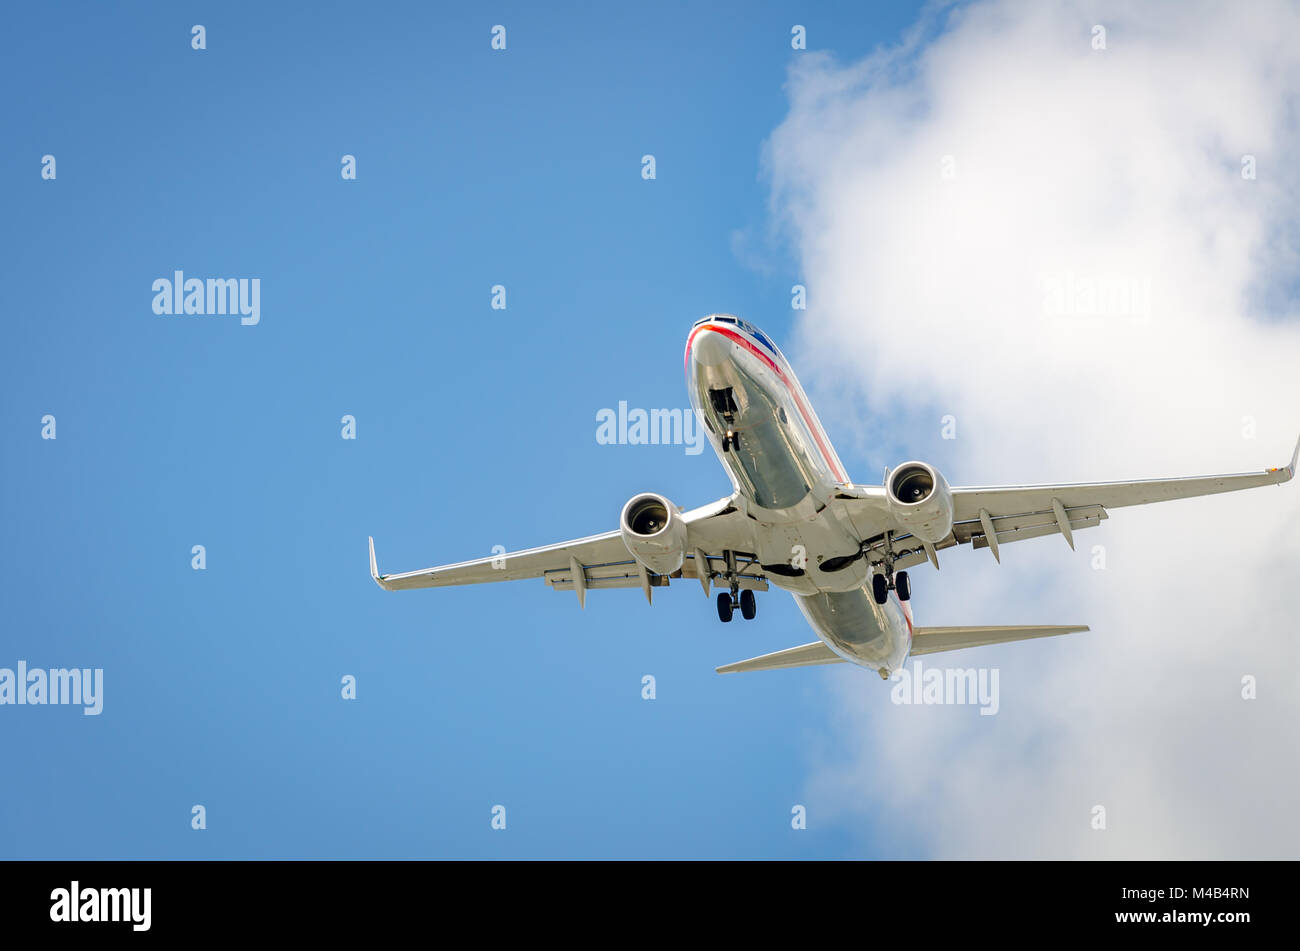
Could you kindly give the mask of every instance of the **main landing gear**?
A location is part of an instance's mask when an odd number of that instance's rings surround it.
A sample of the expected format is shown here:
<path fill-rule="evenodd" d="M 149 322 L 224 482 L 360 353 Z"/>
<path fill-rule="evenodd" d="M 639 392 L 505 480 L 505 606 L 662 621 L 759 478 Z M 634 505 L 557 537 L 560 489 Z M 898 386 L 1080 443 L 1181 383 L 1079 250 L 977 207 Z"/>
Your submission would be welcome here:
<path fill-rule="evenodd" d="M 875 602 L 880 605 L 886 604 L 890 590 L 895 590 L 900 601 L 910 601 L 910 581 L 906 571 L 898 571 L 891 580 L 886 574 L 877 573 L 872 576 L 872 591 Z"/>
<path fill-rule="evenodd" d="M 737 606 L 744 620 L 752 620 L 756 615 L 756 599 L 752 590 L 747 589 L 741 591 L 738 598 L 730 592 L 720 592 L 717 597 L 717 609 L 720 622 L 730 622 Z"/>
<path fill-rule="evenodd" d="M 756 597 L 751 589 L 740 590 L 735 553 L 729 550 L 724 553 L 726 570 L 720 574 L 716 573 L 711 576 L 715 578 L 721 577 L 729 585 L 729 591 L 719 592 L 716 601 L 719 620 L 724 623 L 732 621 L 734 610 L 738 607 L 744 620 L 752 620 L 756 615 Z"/>
<path fill-rule="evenodd" d="M 873 598 L 878 605 L 884 605 L 888 599 L 889 590 L 895 591 L 901 603 L 910 600 L 910 581 L 906 571 L 894 571 L 895 556 L 893 550 L 892 532 L 885 532 L 885 553 L 881 573 L 873 574 L 871 581 Z"/>

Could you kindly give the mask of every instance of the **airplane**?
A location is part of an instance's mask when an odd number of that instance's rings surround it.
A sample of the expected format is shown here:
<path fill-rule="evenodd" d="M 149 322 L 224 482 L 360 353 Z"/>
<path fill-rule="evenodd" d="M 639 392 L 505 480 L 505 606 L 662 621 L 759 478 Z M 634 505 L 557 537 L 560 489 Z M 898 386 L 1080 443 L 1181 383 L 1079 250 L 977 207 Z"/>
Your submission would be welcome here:
<path fill-rule="evenodd" d="M 675 580 L 695 578 L 708 598 L 715 589 L 718 620 L 756 617 L 755 593 L 773 585 L 790 593 L 818 639 L 809 643 L 715 668 L 726 673 L 850 663 L 873 670 L 886 680 L 912 656 L 1087 631 L 1087 625 L 914 627 L 908 569 L 927 561 L 938 569 L 940 552 L 961 545 L 987 550 L 998 563 L 1003 544 L 1059 533 L 1073 550 L 1075 532 L 1097 526 L 1115 508 L 1286 483 L 1296 474 L 1299 441 L 1288 466 L 1251 473 L 1120 482 L 952 488 L 934 465 L 913 460 L 887 470 L 880 486 L 852 483 L 786 358 L 762 331 L 731 314 L 712 314 L 694 322 L 686 342 L 684 367 L 692 406 L 731 481 L 731 495 L 687 512 L 654 491 L 635 495 L 622 507 L 617 530 L 561 543 L 405 573 L 380 574 L 370 537 L 370 574 L 387 591 L 539 578 L 556 590 L 574 591 L 581 607 L 589 590 L 640 587 L 651 604 L 653 591 Z"/>

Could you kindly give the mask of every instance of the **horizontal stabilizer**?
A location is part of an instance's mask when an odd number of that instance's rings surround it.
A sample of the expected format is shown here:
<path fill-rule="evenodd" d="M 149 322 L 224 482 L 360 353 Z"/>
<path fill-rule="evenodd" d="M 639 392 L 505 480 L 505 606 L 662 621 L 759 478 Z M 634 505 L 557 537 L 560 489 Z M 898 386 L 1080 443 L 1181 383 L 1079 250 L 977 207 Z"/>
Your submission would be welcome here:
<path fill-rule="evenodd" d="M 811 643 L 752 658 L 716 668 L 717 673 L 744 672 L 841 663 L 845 661 L 836 654 L 822 641 L 816 641 Z"/>
<path fill-rule="evenodd" d="M 1088 631 L 1088 626 L 962 626 L 958 627 L 921 627 L 914 630 L 910 656 L 914 656 L 995 644 Z M 715 668 L 718 673 L 746 672 L 843 663 L 844 659 L 837 655 L 822 640 L 764 655 Z"/>
<path fill-rule="evenodd" d="M 911 656 L 921 655 L 1008 642 L 1089 631 L 1087 626 L 960 626 L 956 627 L 919 627 L 914 629 Z"/>

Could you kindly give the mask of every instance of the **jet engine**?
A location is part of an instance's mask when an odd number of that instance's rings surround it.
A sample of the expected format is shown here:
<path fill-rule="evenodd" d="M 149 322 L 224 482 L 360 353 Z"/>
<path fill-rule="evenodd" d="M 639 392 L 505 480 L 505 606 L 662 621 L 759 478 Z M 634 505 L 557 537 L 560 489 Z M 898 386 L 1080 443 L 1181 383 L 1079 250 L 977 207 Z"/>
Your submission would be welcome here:
<path fill-rule="evenodd" d="M 890 473 L 886 487 L 889 509 L 900 526 L 922 541 L 934 544 L 944 539 L 952 530 L 954 511 L 951 491 L 945 479 L 936 469 L 924 463 L 914 461 L 903 464 Z"/>
<path fill-rule="evenodd" d="M 681 568 L 686 553 L 687 530 L 678 508 L 663 496 L 653 493 L 645 493 L 633 497 L 624 505 L 620 518 L 620 532 L 630 554 L 650 571 L 656 574 L 669 575 Z"/>

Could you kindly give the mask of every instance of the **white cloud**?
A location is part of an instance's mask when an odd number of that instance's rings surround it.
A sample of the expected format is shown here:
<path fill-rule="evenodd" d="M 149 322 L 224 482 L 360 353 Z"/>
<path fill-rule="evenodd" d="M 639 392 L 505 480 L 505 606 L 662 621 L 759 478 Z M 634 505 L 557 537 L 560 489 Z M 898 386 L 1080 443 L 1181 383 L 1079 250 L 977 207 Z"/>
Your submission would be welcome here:
<path fill-rule="evenodd" d="M 1295 237 L 1300 216 L 1300 13 L 1294 5 L 1159 3 L 1022 4 L 999 2 L 944 12 L 900 46 L 849 66 L 812 52 L 799 58 L 789 80 L 790 113 L 766 147 L 774 216 L 794 241 L 810 296 L 795 360 L 843 454 L 885 463 L 871 442 L 886 437 L 918 455 L 931 448 L 953 484 L 1102 480 L 1252 469 L 1285 463 L 1300 427 L 1300 265 Z M 842 733 L 819 752 L 809 794 L 824 811 L 867 823 L 887 853 L 917 850 L 937 856 L 1251 857 L 1300 855 L 1300 675 L 1300 484 L 1112 513 L 1108 522 L 1078 535 L 1078 555 L 1056 537 L 1009 545 L 998 568 L 987 552 L 949 552 L 941 576 L 924 567 L 912 573 L 919 623 L 1091 623 L 1091 634 L 952 655 L 953 663 L 1001 667 L 1002 712 L 990 718 L 967 709 L 894 707 L 879 680 L 858 671 L 829 674 Z M 1110 313 L 1081 294 L 1089 282 L 1132 290 L 1127 313 Z M 1259 677 L 1260 700 L 1239 699 L 1242 674 Z M 938 441 L 940 416 L 957 416 L 958 440 Z M 1090 807 L 1107 806 L 1108 831 L 1089 830 Z M 1107 570 L 1089 568 L 1091 546 L 1106 546 Z M 1092 49 L 1092 25 L 1105 25 L 1107 50 Z M 1257 179 L 1242 179 L 1242 155 L 1255 155 Z"/>

